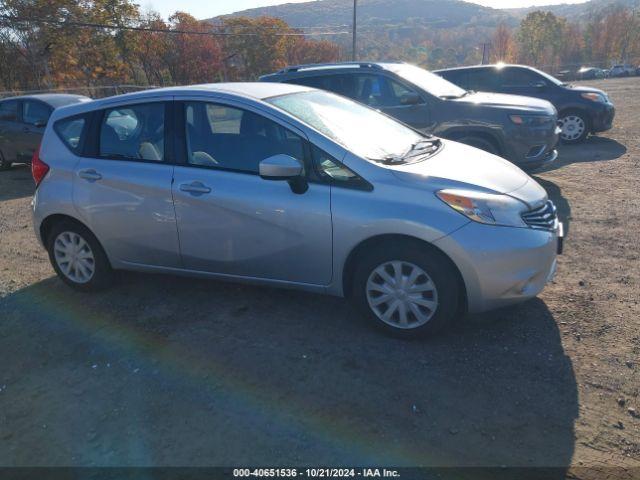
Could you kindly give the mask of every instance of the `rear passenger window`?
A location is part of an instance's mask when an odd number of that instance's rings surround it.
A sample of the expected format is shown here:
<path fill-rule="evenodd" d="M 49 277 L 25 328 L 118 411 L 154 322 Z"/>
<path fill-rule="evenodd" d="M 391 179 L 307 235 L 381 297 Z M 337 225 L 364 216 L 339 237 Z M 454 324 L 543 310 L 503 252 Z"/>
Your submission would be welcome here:
<path fill-rule="evenodd" d="M 262 116 L 249 111 L 232 107 L 201 102 L 186 102 L 185 106 L 186 134 L 188 163 L 192 165 L 233 170 L 249 173 L 258 173 L 260 161 L 277 154 L 286 154 L 304 162 L 304 140 L 298 135 Z"/>
<path fill-rule="evenodd" d="M 529 70 L 521 68 L 505 68 L 502 73 L 502 85 L 505 87 L 528 87 L 540 82 L 544 82 L 544 79 L 535 73 Z"/>
<path fill-rule="evenodd" d="M 86 120 L 84 116 L 73 117 L 57 121 L 54 126 L 54 129 L 58 135 L 68 148 L 75 153 L 79 152 L 84 129 L 86 124 Z"/>
<path fill-rule="evenodd" d="M 18 101 L 6 101 L 1 103 L 0 104 L 0 120 L 5 121 L 16 121 L 17 119 Z"/>
<path fill-rule="evenodd" d="M 469 70 L 466 75 L 467 80 L 465 85 L 461 85 L 465 87 L 465 88 L 477 91 L 494 91 L 498 86 L 498 75 L 496 71 L 492 69 L 481 69 L 479 70 Z"/>
<path fill-rule="evenodd" d="M 37 101 L 25 101 L 23 104 L 23 122 L 31 125 L 40 126 L 46 125 L 52 110 L 46 105 Z"/>
<path fill-rule="evenodd" d="M 165 107 L 164 103 L 150 103 L 119 107 L 113 109 L 105 110 L 100 130 L 99 143 L 99 156 L 109 158 L 137 159 L 160 162 L 164 160 L 164 119 Z"/>

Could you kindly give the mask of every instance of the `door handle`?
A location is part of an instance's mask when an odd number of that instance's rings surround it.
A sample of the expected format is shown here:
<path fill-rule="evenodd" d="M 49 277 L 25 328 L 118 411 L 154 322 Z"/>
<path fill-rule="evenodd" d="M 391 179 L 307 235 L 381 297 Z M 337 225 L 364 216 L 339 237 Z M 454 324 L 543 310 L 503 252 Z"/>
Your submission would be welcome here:
<path fill-rule="evenodd" d="M 93 169 L 86 169 L 88 170 L 83 170 L 79 171 L 78 175 L 82 178 L 91 182 L 94 182 L 98 180 L 102 179 L 102 175 Z"/>
<path fill-rule="evenodd" d="M 179 188 L 181 191 L 190 193 L 196 195 L 206 194 L 211 192 L 211 188 L 210 188 L 202 183 L 197 181 L 187 184 L 181 184 Z"/>

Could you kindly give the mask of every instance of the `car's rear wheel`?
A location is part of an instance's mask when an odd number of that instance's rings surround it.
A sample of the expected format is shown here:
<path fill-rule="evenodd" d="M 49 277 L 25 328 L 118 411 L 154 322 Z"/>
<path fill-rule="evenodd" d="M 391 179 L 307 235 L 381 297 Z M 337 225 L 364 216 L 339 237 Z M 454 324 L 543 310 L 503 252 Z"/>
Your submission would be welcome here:
<path fill-rule="evenodd" d="M 560 138 L 564 144 L 576 144 L 585 140 L 589 133 L 589 123 L 585 114 L 581 112 L 572 111 L 561 114 L 558 123 L 561 129 Z"/>
<path fill-rule="evenodd" d="M 478 136 L 467 136 L 457 139 L 456 141 L 479 149 L 495 155 L 499 155 L 499 152 L 496 146 L 489 140 L 485 138 Z"/>
<path fill-rule="evenodd" d="M 50 260 L 58 276 L 67 284 L 78 290 L 85 291 L 99 290 L 105 288 L 111 283 L 113 274 L 111 267 L 104 251 L 94 235 L 86 228 L 78 224 L 65 221 L 54 226 L 48 237 L 48 251 Z"/>
<path fill-rule="evenodd" d="M 0 153 L 0 171 L 7 170 L 11 168 L 12 164 L 12 162 L 6 160 L 1 151 Z"/>
<path fill-rule="evenodd" d="M 382 247 L 376 248 L 360 257 L 354 274 L 353 299 L 357 305 L 372 321 L 374 325 L 393 335 L 408 338 L 435 334 L 451 323 L 458 311 L 459 297 L 459 288 L 456 276 L 450 263 L 443 255 L 423 245 L 411 242 L 402 242 L 398 244 L 387 244 Z"/>

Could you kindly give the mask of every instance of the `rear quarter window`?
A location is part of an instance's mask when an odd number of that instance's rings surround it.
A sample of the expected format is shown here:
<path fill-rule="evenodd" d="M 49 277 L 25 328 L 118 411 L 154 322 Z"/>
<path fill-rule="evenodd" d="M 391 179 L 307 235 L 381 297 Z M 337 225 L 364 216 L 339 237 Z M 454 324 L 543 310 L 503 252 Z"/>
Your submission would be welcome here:
<path fill-rule="evenodd" d="M 80 153 L 87 123 L 87 119 L 85 115 L 58 120 L 54 125 L 54 129 L 59 137 L 72 152 L 76 153 Z"/>

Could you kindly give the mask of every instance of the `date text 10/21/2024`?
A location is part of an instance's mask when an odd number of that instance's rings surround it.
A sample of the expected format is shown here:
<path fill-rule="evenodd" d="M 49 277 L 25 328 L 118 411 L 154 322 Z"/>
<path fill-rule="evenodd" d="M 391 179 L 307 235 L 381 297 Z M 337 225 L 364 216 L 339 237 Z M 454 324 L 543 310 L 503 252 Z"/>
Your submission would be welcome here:
<path fill-rule="evenodd" d="M 238 468 L 233 470 L 233 477 L 282 478 L 308 477 L 313 478 L 353 478 L 357 477 L 368 478 L 399 478 L 400 474 L 397 470 L 382 468 L 363 468 L 359 469 L 349 468 L 308 468 L 304 469 L 288 468 Z"/>

